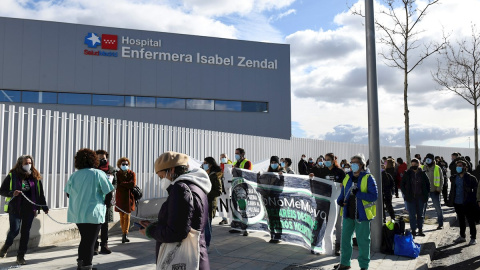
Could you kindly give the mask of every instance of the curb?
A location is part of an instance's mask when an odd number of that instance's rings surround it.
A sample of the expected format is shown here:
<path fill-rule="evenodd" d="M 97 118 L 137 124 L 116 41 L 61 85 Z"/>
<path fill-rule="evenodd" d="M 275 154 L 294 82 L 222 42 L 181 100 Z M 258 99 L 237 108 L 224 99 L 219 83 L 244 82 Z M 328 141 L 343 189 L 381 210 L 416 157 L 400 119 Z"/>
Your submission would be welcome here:
<path fill-rule="evenodd" d="M 437 247 L 444 235 L 445 231 L 450 229 L 450 228 L 456 220 L 456 215 L 454 212 L 452 216 L 444 216 L 444 226 L 443 230 L 439 230 L 432 233 L 430 235 L 425 243 L 421 245 L 421 249 L 419 257 L 418 256 L 415 269 L 428 270 L 433 257 L 435 251 Z"/>

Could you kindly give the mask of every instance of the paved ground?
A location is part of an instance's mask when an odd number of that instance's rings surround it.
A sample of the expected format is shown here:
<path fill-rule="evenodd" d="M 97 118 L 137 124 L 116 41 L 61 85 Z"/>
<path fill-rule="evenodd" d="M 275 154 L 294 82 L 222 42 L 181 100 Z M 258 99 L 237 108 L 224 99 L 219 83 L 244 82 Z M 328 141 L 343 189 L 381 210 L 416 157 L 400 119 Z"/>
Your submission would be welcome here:
<path fill-rule="evenodd" d="M 262 233 L 251 233 L 248 237 L 228 233 L 228 226 L 215 225 L 221 220 L 217 218 L 213 221 L 214 227 L 212 244 L 209 254 L 211 269 L 307 269 L 333 269 L 333 266 L 339 262 L 339 257 L 322 255 L 313 255 L 307 250 L 301 247 L 283 243 L 277 244 L 268 244 L 269 235 Z M 154 247 L 155 243 L 146 239 L 136 231 L 130 234 L 131 243 L 121 245 L 121 235 L 111 235 L 109 244 L 113 252 L 109 255 L 98 255 L 94 257 L 94 265 L 102 270 L 112 269 L 155 269 Z M 29 251 L 26 257 L 28 264 L 18 269 L 76 269 L 76 259 L 78 240 L 74 240 L 53 247 L 44 247 Z M 430 261 L 430 257 L 426 255 L 413 259 L 396 256 L 389 256 L 379 253 L 372 253 L 370 269 L 410 269 L 425 268 Z M 422 252 L 426 253 L 434 251 L 436 245 L 449 229 L 448 221 L 445 229 L 441 231 L 436 231 L 436 218 L 432 218 L 426 221 L 424 230 L 427 237 L 417 237 L 415 241 L 422 244 Z M 8 257 L 0 260 L 0 270 L 9 269 L 16 266 L 14 252 L 10 252 Z M 403 199 L 394 199 L 394 205 L 397 215 L 403 208 Z M 356 259 L 358 252 L 354 249 L 352 264 L 352 269 L 359 269 Z M 451 208 L 445 208 L 445 213 L 448 219 L 452 220 L 454 213 Z M 437 216 L 432 208 L 427 211 L 427 216 Z M 409 228 L 408 222 L 405 227 Z"/>
<path fill-rule="evenodd" d="M 455 244 L 453 242 L 459 235 L 458 221 L 455 226 L 446 231 L 443 238 L 441 240 L 437 249 L 434 254 L 433 260 L 431 264 L 431 269 L 440 270 L 476 269 L 480 269 L 480 244 L 469 246 L 468 242 L 470 239 L 470 230 L 467 225 L 466 233 L 467 237 L 467 243 Z M 477 239 L 479 239 L 479 228 L 477 225 Z"/>

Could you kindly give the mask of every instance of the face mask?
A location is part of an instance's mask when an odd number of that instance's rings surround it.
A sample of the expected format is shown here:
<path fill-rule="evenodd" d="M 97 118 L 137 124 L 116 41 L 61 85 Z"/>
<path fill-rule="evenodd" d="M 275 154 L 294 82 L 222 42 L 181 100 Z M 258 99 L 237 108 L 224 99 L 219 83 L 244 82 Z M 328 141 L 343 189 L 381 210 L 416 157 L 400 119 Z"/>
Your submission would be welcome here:
<path fill-rule="evenodd" d="M 351 166 L 352 171 L 355 172 L 359 171 L 360 168 L 358 164 L 354 163 L 352 163 Z"/>
<path fill-rule="evenodd" d="M 161 179 L 161 188 L 166 191 L 169 186 L 170 186 L 171 182 L 167 177 L 167 174 L 165 177 Z"/>
<path fill-rule="evenodd" d="M 236 154 L 235 157 L 236 160 L 240 160 L 240 155 Z"/>
<path fill-rule="evenodd" d="M 283 162 L 280 163 L 281 167 L 285 167 L 285 163 Z"/>
<path fill-rule="evenodd" d="M 207 164 L 202 164 L 202 166 L 205 171 L 209 169 L 209 165 Z"/>
<path fill-rule="evenodd" d="M 127 171 L 129 168 L 129 166 L 122 165 L 121 168 L 123 171 Z"/>
<path fill-rule="evenodd" d="M 351 169 L 350 168 L 346 168 L 344 169 L 345 173 L 347 173 L 351 171 Z"/>
<path fill-rule="evenodd" d="M 107 160 L 105 159 L 101 159 L 99 162 L 100 166 L 103 166 L 107 164 Z"/>
<path fill-rule="evenodd" d="M 418 168 L 418 166 L 411 166 L 412 171 L 413 170 L 417 170 Z"/>
<path fill-rule="evenodd" d="M 463 171 L 463 167 L 456 167 L 457 174 L 458 173 L 462 173 Z"/>
<path fill-rule="evenodd" d="M 427 164 L 431 164 L 432 163 L 432 159 L 428 158 L 427 157 L 426 162 Z"/>
<path fill-rule="evenodd" d="M 270 165 L 273 170 L 274 168 L 274 170 L 278 168 L 278 165 L 279 164 L 275 163 Z"/>
<path fill-rule="evenodd" d="M 321 166 L 323 165 L 323 162 L 318 162 L 318 165 Z"/>
<path fill-rule="evenodd" d="M 228 162 L 227 158 L 222 158 L 221 161 L 222 163 L 226 164 Z"/>
<path fill-rule="evenodd" d="M 309 163 L 313 163 L 313 160 L 309 160 Z"/>
<path fill-rule="evenodd" d="M 342 164 L 341 167 L 344 168 L 344 164 Z"/>
<path fill-rule="evenodd" d="M 332 164 L 332 162 L 330 161 L 325 161 L 325 165 L 326 167 L 330 167 Z"/>
<path fill-rule="evenodd" d="M 31 168 L 31 164 L 26 164 L 28 165 L 23 165 L 22 167 L 24 171 L 29 172 L 30 172 Z"/>
<path fill-rule="evenodd" d="M 306 158 L 302 158 L 302 160 L 307 161 L 307 159 Z"/>

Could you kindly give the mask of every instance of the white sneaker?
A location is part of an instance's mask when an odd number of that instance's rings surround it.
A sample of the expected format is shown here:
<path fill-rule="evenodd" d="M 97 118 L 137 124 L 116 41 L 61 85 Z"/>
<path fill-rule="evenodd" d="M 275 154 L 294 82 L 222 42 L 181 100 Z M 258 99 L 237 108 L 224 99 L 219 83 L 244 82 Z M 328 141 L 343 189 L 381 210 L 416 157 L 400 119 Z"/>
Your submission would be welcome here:
<path fill-rule="evenodd" d="M 476 245 L 477 244 L 476 239 L 471 239 L 469 243 L 469 245 Z"/>
<path fill-rule="evenodd" d="M 454 243 L 461 243 L 466 242 L 466 239 L 465 238 L 460 236 L 461 237 L 458 237 L 455 241 L 454 239 Z"/>

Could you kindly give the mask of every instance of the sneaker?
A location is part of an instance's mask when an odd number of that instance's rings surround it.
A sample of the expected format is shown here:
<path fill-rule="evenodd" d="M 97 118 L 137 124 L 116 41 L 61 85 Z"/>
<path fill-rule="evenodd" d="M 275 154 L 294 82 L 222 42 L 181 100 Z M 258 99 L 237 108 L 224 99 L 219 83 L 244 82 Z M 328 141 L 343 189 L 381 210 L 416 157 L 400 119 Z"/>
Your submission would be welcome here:
<path fill-rule="evenodd" d="M 443 228 L 443 226 L 439 226 L 438 225 L 437 230 L 442 230 Z"/>
<path fill-rule="evenodd" d="M 19 265 L 25 265 L 26 263 L 25 258 L 24 260 L 24 255 L 17 255 L 17 258 L 16 263 Z"/>
<path fill-rule="evenodd" d="M 249 235 L 248 231 L 244 231 L 243 234 L 243 236 L 248 236 Z"/>
<path fill-rule="evenodd" d="M 227 225 L 228 224 L 227 220 L 223 220 L 219 222 L 219 225 Z"/>
<path fill-rule="evenodd" d="M 334 269 L 337 270 L 342 270 L 351 269 L 351 267 L 349 266 L 344 265 L 340 264 L 336 264 L 338 265 L 334 265 Z"/>
<path fill-rule="evenodd" d="M 5 246 L 7 245 L 3 245 L 1 249 L 0 250 L 0 258 L 5 258 L 7 255 L 8 249 L 9 248 Z"/>
<path fill-rule="evenodd" d="M 476 245 L 477 244 L 476 239 L 471 239 L 469 243 L 469 245 Z"/>
<path fill-rule="evenodd" d="M 271 243 L 276 244 L 280 242 L 280 240 L 278 239 L 272 239 L 268 242 Z"/>
<path fill-rule="evenodd" d="M 240 233 L 240 231 L 232 229 L 228 231 L 230 232 L 228 233 Z"/>
<path fill-rule="evenodd" d="M 424 237 L 425 235 L 422 230 L 419 230 L 417 234 L 415 235 L 418 236 Z"/>
<path fill-rule="evenodd" d="M 454 239 L 454 243 L 461 243 L 466 242 L 466 239 L 465 238 L 460 236 L 461 237 L 458 237 L 455 241 Z"/>

